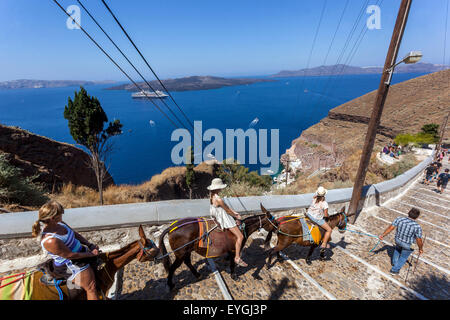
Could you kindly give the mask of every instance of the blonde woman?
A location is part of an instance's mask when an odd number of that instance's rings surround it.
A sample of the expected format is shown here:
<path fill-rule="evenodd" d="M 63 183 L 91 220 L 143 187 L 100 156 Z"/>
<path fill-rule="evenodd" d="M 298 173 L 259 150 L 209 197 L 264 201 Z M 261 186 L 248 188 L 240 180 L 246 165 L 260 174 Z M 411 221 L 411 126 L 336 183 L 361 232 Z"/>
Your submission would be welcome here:
<path fill-rule="evenodd" d="M 224 184 L 220 178 L 216 178 L 212 180 L 212 184 L 206 188 L 210 191 L 210 213 L 212 217 L 214 217 L 222 229 L 228 229 L 236 236 L 235 251 L 235 256 L 234 260 L 236 264 L 243 267 L 249 266 L 241 259 L 240 254 L 242 242 L 244 237 L 243 236 L 237 225 L 240 225 L 240 221 L 242 218 L 239 213 L 235 212 L 233 209 L 229 208 L 219 196 L 218 193 L 228 185 Z M 237 223 L 233 218 L 233 217 L 237 219 Z"/>
<path fill-rule="evenodd" d="M 39 213 L 39 218 L 34 224 L 32 228 L 32 233 L 33 237 L 41 236 L 41 245 L 44 251 L 52 257 L 55 268 L 64 269 L 71 275 L 68 279 L 78 285 L 86 291 L 88 300 L 98 300 L 99 298 L 97 293 L 94 272 L 88 263 L 82 262 L 73 262 L 72 259 L 77 259 L 93 257 L 99 254 L 98 246 L 90 243 L 79 234 L 62 221 L 62 217 L 64 210 L 61 204 L 55 201 L 49 201 L 40 208 Z M 41 222 L 44 227 L 41 233 Z"/>
<path fill-rule="evenodd" d="M 320 255 L 323 259 L 325 252 L 325 248 L 329 248 L 329 245 L 327 243 L 331 235 L 332 229 L 325 220 L 324 217 L 328 217 L 328 204 L 325 199 L 325 197 L 327 190 L 321 186 L 316 190 L 315 196 L 314 194 L 313 198 L 312 203 L 308 209 L 306 214 L 309 219 L 321 227 L 326 231 L 322 241 Z"/>

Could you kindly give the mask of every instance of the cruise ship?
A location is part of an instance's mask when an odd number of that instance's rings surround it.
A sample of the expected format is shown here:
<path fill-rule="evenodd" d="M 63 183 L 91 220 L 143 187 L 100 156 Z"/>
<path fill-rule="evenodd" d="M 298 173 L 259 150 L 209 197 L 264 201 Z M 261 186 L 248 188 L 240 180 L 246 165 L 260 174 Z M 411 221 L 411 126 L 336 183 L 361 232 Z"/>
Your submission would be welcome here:
<path fill-rule="evenodd" d="M 157 90 L 155 92 L 145 91 L 137 92 L 132 94 L 132 98 L 165 98 L 169 96 L 161 91 Z"/>

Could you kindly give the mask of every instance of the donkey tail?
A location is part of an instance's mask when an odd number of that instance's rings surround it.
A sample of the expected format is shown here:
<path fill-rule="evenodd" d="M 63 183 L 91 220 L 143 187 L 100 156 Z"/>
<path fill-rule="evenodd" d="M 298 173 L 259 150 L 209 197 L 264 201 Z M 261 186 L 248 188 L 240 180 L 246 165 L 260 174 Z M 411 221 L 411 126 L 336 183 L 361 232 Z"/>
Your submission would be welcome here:
<path fill-rule="evenodd" d="M 272 237 L 272 233 L 274 232 L 270 231 L 269 231 L 267 236 L 264 242 L 264 249 L 266 250 L 270 249 L 270 242 Z"/>
<path fill-rule="evenodd" d="M 161 254 L 164 256 L 162 260 L 163 260 L 163 264 L 166 271 L 167 272 L 169 272 L 169 268 L 171 263 L 169 255 L 168 256 L 167 251 L 164 242 L 164 238 L 166 234 L 170 231 L 170 228 L 166 228 L 162 233 L 160 236 L 159 241 L 159 247 L 161 251 Z"/>

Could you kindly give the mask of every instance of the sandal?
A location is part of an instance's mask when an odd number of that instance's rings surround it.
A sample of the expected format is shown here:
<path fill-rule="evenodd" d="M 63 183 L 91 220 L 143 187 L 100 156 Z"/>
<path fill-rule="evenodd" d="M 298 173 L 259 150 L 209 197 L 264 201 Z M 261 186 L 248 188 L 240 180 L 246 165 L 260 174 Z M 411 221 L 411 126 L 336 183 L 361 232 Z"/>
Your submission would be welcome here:
<path fill-rule="evenodd" d="M 236 259 L 234 260 L 236 264 L 242 267 L 246 267 L 248 266 L 240 257 L 237 261 Z"/>

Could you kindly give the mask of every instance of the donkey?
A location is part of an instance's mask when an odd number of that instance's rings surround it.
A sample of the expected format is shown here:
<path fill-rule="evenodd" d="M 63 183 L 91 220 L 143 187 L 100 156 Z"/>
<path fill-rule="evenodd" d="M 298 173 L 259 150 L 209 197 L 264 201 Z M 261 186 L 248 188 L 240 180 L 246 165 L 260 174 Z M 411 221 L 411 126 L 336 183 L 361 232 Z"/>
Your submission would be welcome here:
<path fill-rule="evenodd" d="M 174 223 L 169 227 L 164 230 L 160 236 L 159 247 L 163 256 L 163 264 L 168 275 L 167 283 L 171 291 L 174 287 L 172 280 L 175 270 L 184 262 L 197 279 L 201 279 L 201 274 L 192 266 L 191 259 L 191 252 L 194 251 L 203 257 L 207 257 L 207 249 L 199 246 L 199 241 L 203 234 L 200 234 L 198 218 L 185 218 Z M 229 230 L 225 229 L 224 233 L 218 230 L 212 230 L 210 236 L 215 237 L 217 241 L 213 242 L 215 254 L 215 257 L 227 254 L 230 261 L 230 273 L 233 280 L 237 279 L 235 272 L 235 262 L 233 258 L 236 238 Z M 243 248 L 249 236 L 257 230 L 263 228 L 268 231 L 272 228 L 268 220 L 273 217 L 268 213 L 248 217 L 242 220 L 244 239 L 241 246 Z M 170 246 L 175 256 L 175 260 L 172 265 L 164 244 L 164 238 L 167 233 Z"/>
<path fill-rule="evenodd" d="M 86 300 L 86 292 L 82 289 L 72 289 L 73 285 L 67 284 L 63 281 L 59 287 L 60 291 L 54 286 L 54 282 L 49 281 L 48 277 L 60 278 L 61 275 L 54 273 L 51 267 L 52 259 L 41 264 L 37 267 L 38 271 L 33 272 L 29 277 L 31 278 L 20 281 L 3 282 L 7 285 L 0 289 L 0 298 L 8 300 L 28 299 L 35 300 Z M 140 239 L 131 243 L 120 249 L 111 252 L 101 253 L 96 257 L 90 258 L 79 259 L 90 263 L 93 262 L 93 267 L 96 278 L 97 289 L 105 300 L 105 295 L 112 286 L 116 272 L 136 258 L 139 262 L 153 261 L 159 250 L 151 240 L 146 237 L 141 225 L 138 230 Z M 31 281 L 32 285 L 27 287 L 32 287 L 32 291 L 25 294 L 28 281 Z M 103 263 L 97 269 L 95 265 L 96 261 L 102 261 Z"/>
<path fill-rule="evenodd" d="M 319 245 L 312 241 L 303 241 L 303 232 L 301 223 L 298 218 L 290 216 L 284 216 L 272 221 L 271 227 L 264 243 L 268 255 L 267 259 L 267 268 L 270 268 L 272 259 L 275 254 L 280 258 L 279 252 L 294 243 L 304 246 L 309 246 L 310 249 L 305 259 L 307 264 L 311 265 L 311 256 L 315 248 Z M 352 215 L 345 215 L 345 205 L 338 214 L 332 215 L 325 219 L 331 228 L 331 229 L 337 227 L 341 233 L 345 232 L 347 224 L 347 217 Z M 269 249 L 270 240 L 274 232 L 277 233 L 277 245 L 274 247 Z M 322 240 L 325 233 L 325 229 L 319 227 Z M 271 214 L 263 207 L 262 208 L 263 212 L 267 214 Z M 320 259 L 324 261 L 324 256 L 321 254 Z"/>

